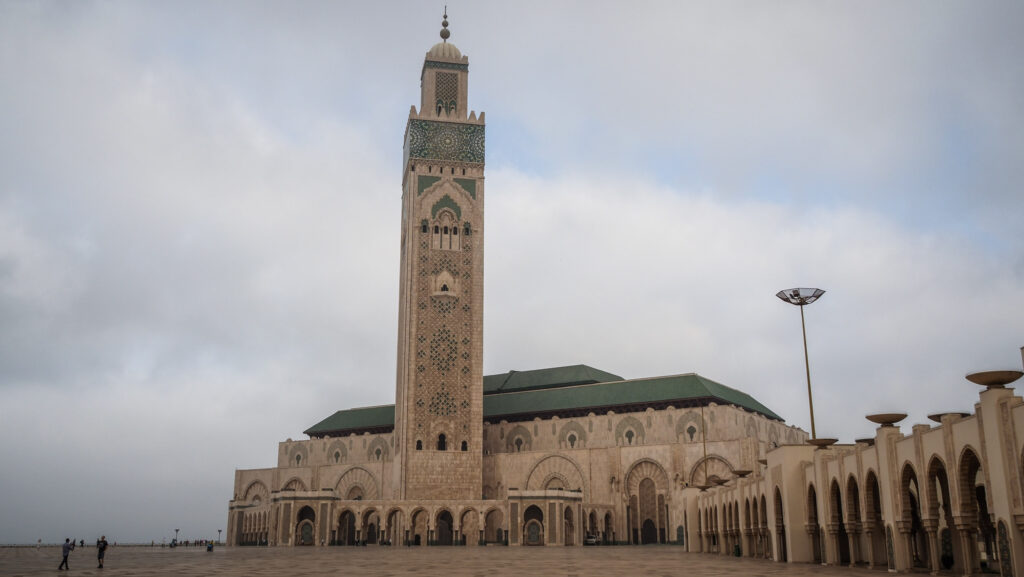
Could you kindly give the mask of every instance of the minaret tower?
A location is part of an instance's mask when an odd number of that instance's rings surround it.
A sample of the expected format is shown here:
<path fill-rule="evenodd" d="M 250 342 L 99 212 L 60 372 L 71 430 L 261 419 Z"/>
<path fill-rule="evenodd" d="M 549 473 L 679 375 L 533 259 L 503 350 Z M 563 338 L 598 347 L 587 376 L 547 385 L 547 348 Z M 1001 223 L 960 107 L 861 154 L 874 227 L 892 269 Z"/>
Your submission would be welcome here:
<path fill-rule="evenodd" d="M 395 455 L 391 489 L 395 499 L 480 499 L 482 490 L 482 391 L 484 188 L 484 116 L 468 110 L 468 59 L 448 40 L 450 33 L 445 12 L 440 41 L 427 52 L 421 74 L 421 107 L 411 109 L 405 133 L 402 214 L 400 292 L 395 427 L 394 431 Z"/>

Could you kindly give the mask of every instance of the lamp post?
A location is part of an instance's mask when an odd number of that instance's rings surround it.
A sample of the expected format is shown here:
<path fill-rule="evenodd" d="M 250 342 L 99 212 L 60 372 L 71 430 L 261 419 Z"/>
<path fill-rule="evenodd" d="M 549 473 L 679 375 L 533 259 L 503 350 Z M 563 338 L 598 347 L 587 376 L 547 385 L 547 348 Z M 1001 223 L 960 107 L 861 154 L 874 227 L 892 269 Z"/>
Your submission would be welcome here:
<path fill-rule="evenodd" d="M 176 527 L 175 532 L 175 543 L 177 543 L 178 539 L 179 528 L 178 530 Z"/>
<path fill-rule="evenodd" d="M 812 434 L 812 439 L 817 439 L 816 435 L 811 388 L 811 385 L 807 347 L 806 330 L 803 310 L 804 306 L 812 303 L 819 299 L 825 292 L 824 290 L 815 288 L 794 288 L 781 291 L 775 295 L 781 300 L 800 307 L 804 349 L 805 355 L 805 366 L 807 378 L 808 396 Z"/>
<path fill-rule="evenodd" d="M 218 529 L 218 538 L 217 542 L 219 545 L 221 538 L 222 529 Z"/>

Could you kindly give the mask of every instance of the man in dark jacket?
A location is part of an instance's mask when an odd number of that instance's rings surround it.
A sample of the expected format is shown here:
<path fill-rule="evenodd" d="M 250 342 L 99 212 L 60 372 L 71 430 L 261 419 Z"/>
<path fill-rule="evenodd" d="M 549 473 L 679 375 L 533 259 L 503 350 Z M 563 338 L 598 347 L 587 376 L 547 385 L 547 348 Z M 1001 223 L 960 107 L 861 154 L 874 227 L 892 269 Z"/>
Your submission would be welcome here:
<path fill-rule="evenodd" d="M 62 561 L 57 570 L 69 570 L 68 557 L 73 548 L 69 538 L 66 538 L 65 542 L 62 547 L 63 560 Z"/>
<path fill-rule="evenodd" d="M 104 535 L 97 543 L 98 568 L 103 568 L 104 557 L 105 555 L 105 550 L 107 549 L 108 543 Z"/>

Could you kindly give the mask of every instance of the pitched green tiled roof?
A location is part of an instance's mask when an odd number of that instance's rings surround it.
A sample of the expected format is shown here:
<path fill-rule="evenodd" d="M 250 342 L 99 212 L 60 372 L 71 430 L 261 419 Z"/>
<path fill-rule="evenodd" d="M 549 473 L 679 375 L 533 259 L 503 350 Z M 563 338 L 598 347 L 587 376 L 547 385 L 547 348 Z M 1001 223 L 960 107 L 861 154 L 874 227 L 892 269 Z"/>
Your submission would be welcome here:
<path fill-rule="evenodd" d="M 395 404 L 351 409 L 338 411 L 308 429 L 303 433 L 312 436 L 318 436 L 326 433 L 359 432 L 387 428 L 394 428 Z"/>
<path fill-rule="evenodd" d="M 624 406 L 661 405 L 695 403 L 704 400 L 736 405 L 759 413 L 771 419 L 782 420 L 779 416 L 747 394 L 693 373 L 681 375 L 618 381 L 531 391 L 513 392 L 484 396 L 484 417 L 489 419 L 517 415 L 528 415 L 588 409 L 598 413 Z"/>
<path fill-rule="evenodd" d="M 531 390 L 614 381 L 623 381 L 622 377 L 584 365 L 574 365 L 569 366 L 523 371 L 510 371 L 506 373 L 484 376 L 483 391 L 485 395 L 505 392 Z"/>
<path fill-rule="evenodd" d="M 566 376 L 592 374 L 615 376 L 583 365 L 486 376 L 483 408 L 484 418 L 493 421 L 503 419 L 512 421 L 531 419 L 535 416 L 592 412 L 602 413 L 612 409 L 618 412 L 637 411 L 652 407 L 699 405 L 711 402 L 736 405 L 780 421 L 781 417 L 747 394 L 696 374 L 688 374 L 640 379 L 580 384 L 544 383 L 543 373 Z M 306 430 L 305 435 L 316 436 L 368 432 L 386 432 L 394 427 L 394 404 L 339 411 Z M 514 385 L 508 393 L 498 382 L 499 378 Z M 528 375 L 517 381 L 516 375 Z M 488 379 L 492 388 L 487 392 Z"/>

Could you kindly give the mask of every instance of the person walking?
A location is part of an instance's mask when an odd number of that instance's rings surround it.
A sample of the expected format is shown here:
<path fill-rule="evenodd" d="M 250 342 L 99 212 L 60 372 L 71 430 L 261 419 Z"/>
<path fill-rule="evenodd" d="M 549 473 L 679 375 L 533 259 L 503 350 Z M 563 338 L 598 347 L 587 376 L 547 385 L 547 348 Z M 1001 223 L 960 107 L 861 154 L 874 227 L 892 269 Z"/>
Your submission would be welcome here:
<path fill-rule="evenodd" d="M 108 546 L 108 543 L 104 535 L 97 543 L 97 548 L 98 568 L 103 568 L 103 564 L 104 560 L 105 552 Z"/>
<path fill-rule="evenodd" d="M 73 549 L 73 545 L 71 543 L 69 538 L 66 538 L 65 542 L 62 547 L 63 559 L 57 570 L 69 570 L 68 559 L 70 553 Z"/>

